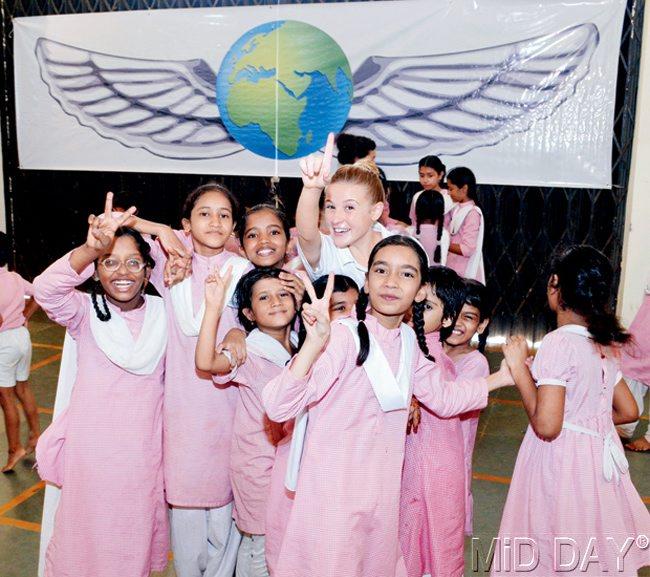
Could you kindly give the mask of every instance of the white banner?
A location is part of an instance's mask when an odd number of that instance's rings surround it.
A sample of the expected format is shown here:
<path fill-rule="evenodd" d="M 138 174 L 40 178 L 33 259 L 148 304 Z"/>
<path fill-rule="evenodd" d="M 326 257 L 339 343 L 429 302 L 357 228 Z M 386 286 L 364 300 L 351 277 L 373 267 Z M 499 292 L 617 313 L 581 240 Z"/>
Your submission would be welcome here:
<path fill-rule="evenodd" d="M 14 19 L 16 108 L 20 165 L 24 169 L 88 170 L 298 176 L 297 159 L 323 147 L 328 131 L 344 131 L 373 138 L 377 145 L 377 162 L 392 180 L 416 180 L 418 158 L 428 154 L 439 154 L 447 167 L 470 166 L 482 183 L 592 187 L 611 187 L 611 150 L 617 65 L 625 0 L 472 0 L 403 0 L 399 1 L 123 12 Z"/>

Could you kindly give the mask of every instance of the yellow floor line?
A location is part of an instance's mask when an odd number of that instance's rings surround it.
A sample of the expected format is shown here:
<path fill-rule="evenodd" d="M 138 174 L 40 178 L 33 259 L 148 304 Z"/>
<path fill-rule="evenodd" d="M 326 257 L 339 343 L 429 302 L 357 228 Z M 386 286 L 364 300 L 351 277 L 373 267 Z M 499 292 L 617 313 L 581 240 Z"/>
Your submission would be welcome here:
<path fill-rule="evenodd" d="M 41 407 L 37 407 L 37 409 L 38 413 L 43 414 L 53 415 L 53 409 Z"/>
<path fill-rule="evenodd" d="M 58 350 L 62 350 L 63 348 L 62 346 L 58 345 L 49 344 L 32 342 L 32 346 L 35 348 L 40 348 Z"/>
<path fill-rule="evenodd" d="M 29 522 L 11 518 L 0 517 L 0 525 L 8 526 L 25 530 L 39 533 L 41 530 L 41 525 L 37 523 Z"/>
<path fill-rule="evenodd" d="M 487 481 L 492 483 L 505 484 L 507 485 L 511 483 L 511 478 L 507 477 L 484 474 L 475 472 L 472 476 L 475 480 Z"/>
<path fill-rule="evenodd" d="M 30 368 L 31 371 L 34 371 L 52 363 L 59 360 L 63 353 L 57 353 L 37 362 L 32 364 Z"/>
<path fill-rule="evenodd" d="M 44 488 L 45 484 L 42 480 L 40 482 L 32 486 L 21 493 L 6 503 L 0 506 L 0 516 L 4 515 L 11 510 L 17 506 L 24 502 L 30 498 L 35 494 Z"/>

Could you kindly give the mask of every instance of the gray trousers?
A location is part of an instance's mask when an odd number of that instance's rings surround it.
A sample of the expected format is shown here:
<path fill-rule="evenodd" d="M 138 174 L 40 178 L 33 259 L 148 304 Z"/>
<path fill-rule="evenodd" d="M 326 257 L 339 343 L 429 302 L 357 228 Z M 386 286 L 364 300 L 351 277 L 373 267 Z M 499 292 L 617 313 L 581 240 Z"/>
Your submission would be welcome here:
<path fill-rule="evenodd" d="M 171 537 L 174 565 L 177 577 L 233 577 L 234 573 L 241 536 L 232 518 L 232 503 L 222 507 L 212 509 L 170 508 Z"/>

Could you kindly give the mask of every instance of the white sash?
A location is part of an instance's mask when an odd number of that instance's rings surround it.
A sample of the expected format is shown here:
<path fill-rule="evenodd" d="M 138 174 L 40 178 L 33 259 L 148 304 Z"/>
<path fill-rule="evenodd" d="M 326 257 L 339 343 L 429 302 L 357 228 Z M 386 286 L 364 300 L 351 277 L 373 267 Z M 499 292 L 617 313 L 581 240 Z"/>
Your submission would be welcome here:
<path fill-rule="evenodd" d="M 414 331 L 405 324 L 401 324 L 401 346 L 399 368 L 396 378 L 379 344 L 373 335 L 369 334 L 370 345 L 368 357 L 363 365 L 382 410 L 388 412 L 407 408 L 410 389 L 411 367 L 416 339 Z M 296 416 L 285 477 L 285 487 L 291 491 L 295 491 L 297 483 L 300 465 L 305 441 L 308 418 L 308 410 L 306 409 Z M 360 343 L 357 332 L 358 322 L 352 319 L 342 319 L 336 322 L 346 325 L 353 336 L 358 353 L 360 347 Z"/>
<path fill-rule="evenodd" d="M 165 352 L 167 343 L 167 323 L 164 302 L 160 297 L 145 295 L 146 303 L 144 321 L 137 340 L 135 340 L 124 318 L 119 314 L 112 314 L 109 321 L 100 321 L 91 307 L 90 320 L 90 328 L 97 345 L 112 362 L 121 368 L 133 374 L 140 375 L 148 375 L 153 373 Z"/>
<path fill-rule="evenodd" d="M 193 337 L 198 336 L 202 320 L 205 313 L 205 304 L 204 300 L 195 316 L 193 312 L 192 283 L 192 277 L 190 276 L 170 289 L 170 296 L 176 320 L 182 332 L 187 336 Z M 246 269 L 250 265 L 249 261 L 240 257 L 233 255 L 220 266 L 221 271 L 225 270 L 228 266 L 232 266 L 232 275 L 230 284 L 227 289 L 224 301 L 224 306 L 227 303 L 233 306 L 232 299 L 238 282 Z"/>
<path fill-rule="evenodd" d="M 284 367 L 291 358 L 291 354 L 274 338 L 264 333 L 256 328 L 250 332 L 246 338 L 246 344 L 247 352 L 255 354 L 257 356 L 265 359 L 280 367 Z M 291 344 L 296 347 L 298 343 L 298 334 L 292 331 L 290 337 Z"/>
<path fill-rule="evenodd" d="M 603 440 L 603 475 L 606 481 L 610 483 L 613 478 L 617 484 L 620 483 L 621 476 L 627 473 L 629 466 L 623 450 L 614 441 L 615 428 L 605 434 L 601 434 L 596 431 L 565 421 L 562 428 L 568 430 L 588 435 Z"/>
<path fill-rule="evenodd" d="M 476 210 L 480 216 L 480 221 L 479 230 L 476 243 L 476 249 L 470 257 L 465 273 L 465 278 L 474 279 L 484 283 L 485 277 L 482 251 L 484 236 L 484 220 L 482 212 L 479 207 L 474 204 L 468 204 L 465 206 L 461 207 L 454 213 L 450 223 L 450 233 L 452 236 L 458 233 L 465 219 L 472 210 Z"/>
<path fill-rule="evenodd" d="M 64 341 L 54 405 L 53 416 L 53 421 L 68 407 L 77 372 L 77 349 L 76 342 L 66 330 Z M 48 483 L 45 487 L 45 493 L 43 507 L 40 540 L 38 571 L 38 577 L 44 577 L 45 555 L 50 540 L 53 533 L 54 519 L 60 498 L 61 488 Z"/>

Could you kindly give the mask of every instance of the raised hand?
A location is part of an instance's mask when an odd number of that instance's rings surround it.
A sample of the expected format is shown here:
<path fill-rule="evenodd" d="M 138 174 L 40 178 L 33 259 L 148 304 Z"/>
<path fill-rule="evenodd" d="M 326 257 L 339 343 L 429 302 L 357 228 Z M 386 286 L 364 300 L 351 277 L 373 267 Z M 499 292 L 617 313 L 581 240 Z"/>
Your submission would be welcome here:
<path fill-rule="evenodd" d="M 528 344 L 526 340 L 523 336 L 517 335 L 508 338 L 502 349 L 506 361 L 510 369 L 515 369 L 527 366 L 528 352 Z"/>
<path fill-rule="evenodd" d="M 192 261 L 191 257 L 174 256 L 170 255 L 165 264 L 165 268 L 163 278 L 165 286 L 171 287 L 181 282 L 187 277 L 191 276 L 192 270 Z"/>
<path fill-rule="evenodd" d="M 304 273 L 298 273 L 303 281 L 306 290 L 311 300 L 311 303 L 304 303 L 302 309 L 302 315 L 307 335 L 307 340 L 322 347 L 326 344 L 330 333 L 330 320 L 329 307 L 334 284 L 334 275 L 330 272 L 324 293 L 322 298 L 318 298 L 309 277 Z"/>
<path fill-rule="evenodd" d="M 163 227 L 157 236 L 159 242 L 169 257 L 191 258 L 191 252 L 178 237 L 171 228 Z"/>
<path fill-rule="evenodd" d="M 221 311 L 225 303 L 226 292 L 232 279 L 232 266 L 227 266 L 222 276 L 217 269 L 213 271 L 205 278 L 205 297 L 206 307 Z"/>
<path fill-rule="evenodd" d="M 279 276 L 279 278 L 285 288 L 293 295 L 296 305 L 297 310 L 300 310 L 300 308 L 304 299 L 305 289 L 305 285 L 300 277 L 293 273 L 286 271 L 282 271 Z"/>
<path fill-rule="evenodd" d="M 123 213 L 113 213 L 113 193 L 108 191 L 105 201 L 104 213 L 98 216 L 92 215 L 88 217 L 89 230 L 87 235 L 86 246 L 96 251 L 102 251 L 110 247 L 115 235 L 115 231 L 127 221 L 136 212 L 136 208 L 133 206 Z"/>
<path fill-rule="evenodd" d="M 334 145 L 334 133 L 329 133 L 323 157 L 310 155 L 300 160 L 300 166 L 303 183 L 303 188 L 323 190 L 331 179 L 331 168 Z"/>

